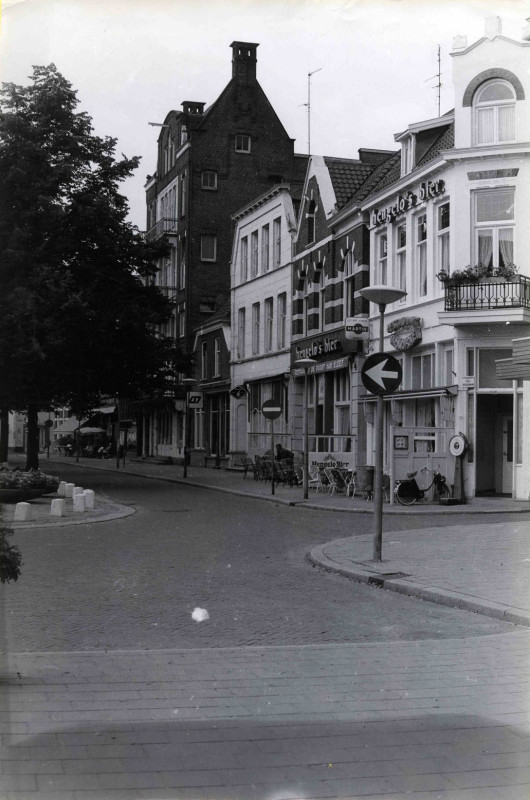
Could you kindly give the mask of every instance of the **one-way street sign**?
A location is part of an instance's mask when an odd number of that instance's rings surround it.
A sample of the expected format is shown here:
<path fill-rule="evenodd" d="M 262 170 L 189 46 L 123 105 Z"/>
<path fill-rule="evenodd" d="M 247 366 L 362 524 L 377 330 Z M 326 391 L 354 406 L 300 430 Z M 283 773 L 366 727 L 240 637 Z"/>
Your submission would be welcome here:
<path fill-rule="evenodd" d="M 361 371 L 361 379 L 365 388 L 373 394 L 382 395 L 390 393 L 396 390 L 400 385 L 402 378 L 402 369 L 399 361 L 392 356 L 384 353 L 374 353 L 366 359 Z"/>

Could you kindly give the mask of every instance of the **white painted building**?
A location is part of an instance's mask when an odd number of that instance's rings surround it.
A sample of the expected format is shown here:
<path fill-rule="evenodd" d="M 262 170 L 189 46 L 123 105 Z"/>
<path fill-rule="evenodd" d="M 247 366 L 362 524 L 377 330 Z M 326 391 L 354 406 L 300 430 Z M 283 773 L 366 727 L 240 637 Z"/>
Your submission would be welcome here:
<path fill-rule="evenodd" d="M 529 383 L 500 379 L 495 361 L 512 357 L 512 340 L 528 336 L 530 317 L 530 262 L 528 224 L 530 212 L 530 42 L 502 37 L 500 19 L 487 20 L 487 35 L 469 46 L 463 37 L 456 38 L 452 54 L 456 109 L 439 118 L 414 124 L 394 137 L 402 149 L 393 171 L 361 207 L 370 214 L 370 284 L 389 284 L 406 289 L 406 298 L 387 307 L 385 349 L 401 361 L 404 382 L 385 404 L 385 463 L 396 478 L 412 467 L 441 464 L 451 483 L 456 459 L 448 453 L 452 435 L 463 433 L 469 445 L 463 459 L 464 495 L 502 494 L 528 500 L 530 484 L 529 448 Z M 371 397 L 365 394 L 368 464 L 373 443 Z M 455 272 L 475 268 L 458 277 Z"/>
<path fill-rule="evenodd" d="M 260 411 L 265 400 L 274 399 L 282 406 L 282 414 L 274 423 L 275 441 L 291 449 L 289 384 L 291 329 L 291 274 L 292 240 L 296 226 L 296 217 L 289 185 L 279 184 L 233 215 L 235 226 L 231 267 L 232 346 L 231 351 L 231 452 L 234 463 L 243 455 L 264 454 L 270 447 L 270 423 Z"/>

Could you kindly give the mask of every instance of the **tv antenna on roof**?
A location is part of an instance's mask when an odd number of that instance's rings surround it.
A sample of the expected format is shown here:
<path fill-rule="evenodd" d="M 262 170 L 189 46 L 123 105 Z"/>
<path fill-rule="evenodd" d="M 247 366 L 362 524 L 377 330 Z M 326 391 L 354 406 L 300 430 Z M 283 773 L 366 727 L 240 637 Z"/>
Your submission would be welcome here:
<path fill-rule="evenodd" d="M 433 79 L 437 77 L 438 81 L 433 88 L 437 89 L 437 100 L 438 118 L 441 114 L 441 88 L 443 84 L 441 82 L 441 48 L 438 44 L 437 52 L 438 68 L 438 72 L 434 75 L 424 81 L 426 82 Z"/>
<path fill-rule="evenodd" d="M 311 147 L 310 143 L 311 139 L 310 128 L 310 108 L 311 78 L 316 72 L 320 71 L 324 68 L 319 68 L 308 73 L 308 86 L 307 103 L 301 104 L 307 107 L 307 114 L 308 136 L 308 154 L 311 155 Z"/>

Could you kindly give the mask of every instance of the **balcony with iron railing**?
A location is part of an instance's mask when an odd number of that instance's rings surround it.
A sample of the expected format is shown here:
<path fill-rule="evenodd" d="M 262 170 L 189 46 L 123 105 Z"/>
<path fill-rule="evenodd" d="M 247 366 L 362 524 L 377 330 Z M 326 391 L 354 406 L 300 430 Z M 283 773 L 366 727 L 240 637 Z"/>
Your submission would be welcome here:
<path fill-rule="evenodd" d="M 516 276 L 506 280 L 495 278 L 460 283 L 456 285 L 449 283 L 445 283 L 444 309 L 447 312 L 471 312 L 490 311 L 500 309 L 530 309 L 530 279 L 524 276 Z"/>
<path fill-rule="evenodd" d="M 155 241 L 169 234 L 177 234 L 177 218 L 163 218 L 159 220 L 146 232 L 145 237 L 146 241 Z"/>

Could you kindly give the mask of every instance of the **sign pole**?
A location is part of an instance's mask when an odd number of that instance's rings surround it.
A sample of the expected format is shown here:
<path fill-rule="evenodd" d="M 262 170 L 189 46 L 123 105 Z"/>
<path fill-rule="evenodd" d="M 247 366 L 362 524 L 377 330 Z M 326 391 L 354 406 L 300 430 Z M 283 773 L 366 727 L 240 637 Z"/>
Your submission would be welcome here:
<path fill-rule="evenodd" d="M 376 442 L 374 486 L 374 530 L 373 553 L 373 560 L 379 563 L 382 559 L 383 506 L 382 478 L 383 468 L 383 439 L 384 417 L 384 398 L 382 394 L 377 395 L 376 418 Z M 382 353 L 384 348 L 384 327 L 385 305 L 379 304 L 380 319 L 379 330 L 379 352 Z"/>
<path fill-rule="evenodd" d="M 272 474 L 272 485 L 271 494 L 274 495 L 275 493 L 275 467 L 274 448 L 275 444 L 274 443 L 274 419 L 270 419 L 271 431 L 271 452 Z"/>

